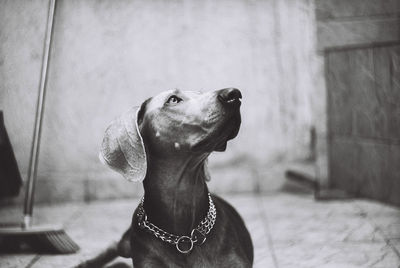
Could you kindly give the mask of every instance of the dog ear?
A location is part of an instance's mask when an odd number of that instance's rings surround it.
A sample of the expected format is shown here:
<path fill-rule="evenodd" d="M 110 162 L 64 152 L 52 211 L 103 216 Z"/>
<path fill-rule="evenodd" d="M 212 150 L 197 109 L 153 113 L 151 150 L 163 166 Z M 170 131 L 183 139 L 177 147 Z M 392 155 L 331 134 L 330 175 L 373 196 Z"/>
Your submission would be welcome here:
<path fill-rule="evenodd" d="M 142 137 L 139 130 L 138 121 L 144 112 L 146 101 L 140 108 L 136 107 L 133 108 L 112 122 L 110 126 L 106 130 L 103 140 L 99 157 L 101 161 L 124 176 L 129 181 L 141 182 L 145 177 L 147 169 L 147 162 L 145 148 Z"/>

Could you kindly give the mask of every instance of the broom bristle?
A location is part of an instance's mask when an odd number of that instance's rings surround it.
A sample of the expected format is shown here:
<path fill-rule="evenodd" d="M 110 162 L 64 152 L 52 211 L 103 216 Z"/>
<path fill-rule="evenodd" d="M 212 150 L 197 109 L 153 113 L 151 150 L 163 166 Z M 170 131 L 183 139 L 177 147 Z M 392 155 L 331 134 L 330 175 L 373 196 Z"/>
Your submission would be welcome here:
<path fill-rule="evenodd" d="M 62 230 L 59 230 L 55 231 L 50 231 L 35 235 L 37 241 L 39 240 L 42 245 L 44 251 L 50 251 L 57 254 L 68 254 L 77 252 L 79 250 L 79 246 Z"/>
<path fill-rule="evenodd" d="M 31 251 L 39 253 L 62 254 L 69 254 L 77 252 L 80 248 L 66 233 L 62 228 L 58 228 L 45 226 L 40 226 L 38 227 L 31 227 L 27 229 L 21 228 L 0 228 L 0 252 L 8 252 Z"/>

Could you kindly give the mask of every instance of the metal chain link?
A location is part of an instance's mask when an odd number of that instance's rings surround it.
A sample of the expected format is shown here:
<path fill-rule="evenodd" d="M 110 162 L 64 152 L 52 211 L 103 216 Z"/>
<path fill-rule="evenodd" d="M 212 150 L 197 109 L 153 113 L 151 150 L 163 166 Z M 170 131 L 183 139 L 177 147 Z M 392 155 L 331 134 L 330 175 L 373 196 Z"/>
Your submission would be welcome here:
<path fill-rule="evenodd" d="M 213 227 L 215 223 L 216 217 L 216 210 L 215 206 L 213 202 L 210 194 L 208 194 L 209 198 L 209 209 L 206 218 L 203 219 L 196 228 L 197 230 L 205 236 L 210 232 Z"/>
<path fill-rule="evenodd" d="M 184 238 L 189 238 L 192 244 L 198 241 L 193 239 L 192 235 L 195 230 L 201 233 L 204 237 L 209 234 L 213 227 L 216 221 L 217 212 L 213 201 L 211 197 L 210 193 L 208 193 L 209 205 L 209 209 L 205 218 L 200 222 L 196 228 L 192 230 L 192 234 L 189 236 L 179 236 L 169 233 L 165 231 L 148 221 L 146 213 L 144 209 L 144 195 L 142 198 L 138 208 L 138 223 L 139 227 L 145 229 L 151 233 L 156 237 L 160 239 L 165 242 L 175 245 L 177 245 L 177 248 L 180 252 L 185 253 L 189 252 L 192 248 L 187 251 L 183 252 L 178 248 L 178 242 Z M 204 243 L 205 237 L 203 241 Z"/>

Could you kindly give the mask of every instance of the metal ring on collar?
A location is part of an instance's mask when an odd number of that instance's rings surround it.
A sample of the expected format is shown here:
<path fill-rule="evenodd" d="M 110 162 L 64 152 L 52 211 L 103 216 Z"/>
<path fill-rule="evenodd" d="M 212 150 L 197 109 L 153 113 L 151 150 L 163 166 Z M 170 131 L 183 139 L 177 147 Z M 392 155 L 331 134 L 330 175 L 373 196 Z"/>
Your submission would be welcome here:
<path fill-rule="evenodd" d="M 177 240 L 176 244 L 176 248 L 180 253 L 184 253 L 185 254 L 190 252 L 193 248 L 193 242 L 190 237 L 186 236 L 182 236 Z M 181 248 L 184 242 L 185 244 L 186 242 L 190 242 L 190 246 L 189 249 L 181 249 Z"/>

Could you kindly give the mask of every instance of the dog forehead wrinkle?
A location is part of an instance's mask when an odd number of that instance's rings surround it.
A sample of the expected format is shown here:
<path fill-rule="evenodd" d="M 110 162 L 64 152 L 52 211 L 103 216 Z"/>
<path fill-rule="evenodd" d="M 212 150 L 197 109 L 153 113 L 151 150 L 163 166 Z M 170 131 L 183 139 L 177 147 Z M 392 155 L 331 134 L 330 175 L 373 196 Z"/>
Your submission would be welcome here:
<path fill-rule="evenodd" d="M 146 112 L 149 112 L 153 110 L 158 109 L 164 105 L 165 100 L 172 92 L 172 90 L 168 91 L 165 91 L 151 98 L 150 99 L 146 106 Z"/>
<path fill-rule="evenodd" d="M 162 124 L 168 126 L 168 128 L 173 127 L 181 128 L 182 130 L 185 129 L 190 129 L 202 132 L 207 132 L 207 130 L 204 125 L 204 123 L 206 123 L 203 119 L 196 115 L 191 115 L 187 116 L 183 115 L 178 117 L 174 117 L 173 114 L 166 114 L 162 123 Z"/>
<path fill-rule="evenodd" d="M 171 93 L 173 94 L 177 94 L 181 92 L 181 90 L 177 88 L 173 88 L 175 89 L 171 90 L 172 92 Z"/>
<path fill-rule="evenodd" d="M 184 93 L 186 97 L 191 98 L 199 98 L 203 93 L 199 91 L 185 91 L 182 93 Z"/>

